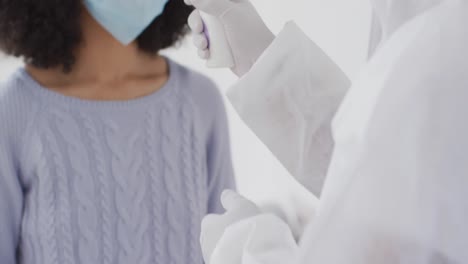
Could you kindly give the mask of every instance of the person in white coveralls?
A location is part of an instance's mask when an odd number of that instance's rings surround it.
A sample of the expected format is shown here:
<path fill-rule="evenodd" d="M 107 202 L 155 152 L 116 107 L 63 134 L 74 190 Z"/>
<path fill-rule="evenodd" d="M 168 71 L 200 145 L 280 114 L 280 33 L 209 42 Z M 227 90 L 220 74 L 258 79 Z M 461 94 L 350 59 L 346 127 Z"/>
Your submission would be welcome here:
<path fill-rule="evenodd" d="M 349 80 L 336 64 L 292 22 L 288 23 L 277 37 L 272 34 L 249 1 L 207 0 L 185 0 L 196 7 L 189 20 L 200 56 L 207 60 L 211 54 L 199 10 L 216 17 L 223 25 L 235 64 L 231 70 L 241 78 L 228 92 L 228 97 L 243 119 L 299 182 L 320 198 L 316 216 L 297 243 L 287 225 L 274 215 L 263 213 L 256 205 L 230 190 L 221 198 L 226 210 L 226 214 L 206 216 L 200 240 L 207 264 L 339 264 L 344 263 L 367 264 L 404 263 L 413 264 L 468 263 L 468 129 L 468 0 L 373 0 L 373 21 L 368 62 L 355 80 Z"/>

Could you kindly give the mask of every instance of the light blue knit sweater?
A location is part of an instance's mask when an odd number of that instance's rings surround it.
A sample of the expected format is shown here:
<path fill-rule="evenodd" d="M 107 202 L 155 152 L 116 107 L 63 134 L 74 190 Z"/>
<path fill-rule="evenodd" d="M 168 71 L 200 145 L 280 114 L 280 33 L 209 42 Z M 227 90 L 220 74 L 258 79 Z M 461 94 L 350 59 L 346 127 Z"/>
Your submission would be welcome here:
<path fill-rule="evenodd" d="M 204 77 L 170 61 L 170 77 L 167 84 L 159 91 L 143 98 L 126 101 L 103 102 L 82 100 L 61 95 L 40 86 L 22 68 L 0 87 L 0 264 L 22 263 L 27 264 L 199 264 L 203 263 L 199 245 L 200 221 L 205 214 L 220 211 L 219 196 L 223 189 L 234 187 L 225 110 L 221 98 L 214 85 Z"/>

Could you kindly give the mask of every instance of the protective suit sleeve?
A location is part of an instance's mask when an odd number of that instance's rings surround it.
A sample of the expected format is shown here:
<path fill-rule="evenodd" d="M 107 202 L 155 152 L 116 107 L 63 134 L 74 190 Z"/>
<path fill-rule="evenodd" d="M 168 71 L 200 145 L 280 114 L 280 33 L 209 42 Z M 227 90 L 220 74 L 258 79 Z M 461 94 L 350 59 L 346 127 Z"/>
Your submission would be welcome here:
<path fill-rule="evenodd" d="M 286 25 L 284 29 L 259 59 L 250 71 L 233 86 L 228 93 L 229 99 L 241 117 L 296 179 L 317 196 L 320 195 L 333 147 L 333 143 L 331 135 L 331 120 L 350 84 L 348 79 L 335 63 L 292 22 Z"/>
<path fill-rule="evenodd" d="M 468 125 L 466 121 L 468 90 L 468 84 L 466 48 L 468 44 L 468 4 L 464 1 L 445 1 L 443 4 L 408 24 L 382 47 L 354 85 L 339 111 L 334 133 L 337 145 L 317 216 L 307 231 L 301 245 L 300 263 L 329 264 L 333 263 L 388 264 L 430 264 L 467 263 L 468 253 L 465 246 L 468 242 L 468 204 L 466 195 L 468 184 Z"/>

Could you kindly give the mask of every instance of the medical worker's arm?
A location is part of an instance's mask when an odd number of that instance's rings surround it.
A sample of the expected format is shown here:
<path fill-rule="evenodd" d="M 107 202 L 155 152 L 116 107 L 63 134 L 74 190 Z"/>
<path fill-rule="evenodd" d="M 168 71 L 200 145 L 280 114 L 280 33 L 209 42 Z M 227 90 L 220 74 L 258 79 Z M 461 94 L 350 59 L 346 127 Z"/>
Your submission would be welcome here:
<path fill-rule="evenodd" d="M 281 33 L 275 38 L 249 0 L 240 1 L 220 0 L 185 0 L 187 4 L 192 4 L 198 9 L 191 14 L 188 22 L 194 34 L 194 41 L 200 56 L 205 59 L 211 57 L 210 48 L 218 39 L 208 39 L 210 28 L 203 24 L 199 10 L 218 18 L 224 29 L 226 38 L 231 48 L 225 52 L 230 52 L 234 59 L 233 72 L 242 78 L 231 90 L 229 96 L 234 106 L 244 120 L 295 178 L 319 197 L 333 147 L 331 136 L 331 120 L 339 104 L 350 84 L 348 79 L 334 62 L 293 23 L 289 23 Z"/>
<path fill-rule="evenodd" d="M 17 263 L 16 256 L 19 239 L 20 226 L 22 214 L 23 194 L 19 178 L 18 163 L 18 159 L 17 146 L 14 146 L 16 137 L 11 133 L 24 134 L 20 131 L 17 131 L 8 120 L 12 120 L 12 118 L 3 118 L 7 113 L 2 112 L 2 108 L 0 104 L 0 263 L 5 264 L 13 264 Z M 3 100 L 0 100 L 1 105 Z M 0 85 L 0 90 L 2 89 Z"/>
<path fill-rule="evenodd" d="M 316 195 L 320 195 L 327 170 L 333 147 L 333 141 L 331 135 L 331 121 L 343 97 L 350 85 L 349 80 L 336 64 L 293 23 L 288 23 L 282 31 L 254 65 L 251 70 L 238 81 L 230 90 L 228 96 L 233 105 L 243 119 L 288 170 L 298 180 Z"/>

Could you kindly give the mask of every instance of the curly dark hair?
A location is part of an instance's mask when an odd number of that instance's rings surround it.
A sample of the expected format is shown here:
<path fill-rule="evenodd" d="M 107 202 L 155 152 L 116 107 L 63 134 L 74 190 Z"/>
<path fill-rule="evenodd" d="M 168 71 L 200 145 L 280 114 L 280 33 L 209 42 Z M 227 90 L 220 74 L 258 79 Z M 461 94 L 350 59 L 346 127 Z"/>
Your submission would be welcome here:
<path fill-rule="evenodd" d="M 75 61 L 75 50 L 82 40 L 80 24 L 80 16 L 83 9 L 82 0 L 0 0 L 0 49 L 7 54 L 23 58 L 25 62 L 39 68 L 46 68 L 62 66 L 65 71 L 70 71 Z M 183 37 L 188 30 L 186 25 L 187 17 L 193 9 L 184 4 L 183 0 L 169 0 L 165 6 L 163 13 L 156 18 L 152 23 L 137 39 L 139 49 L 149 54 L 155 54 L 162 49 L 170 47 Z"/>

